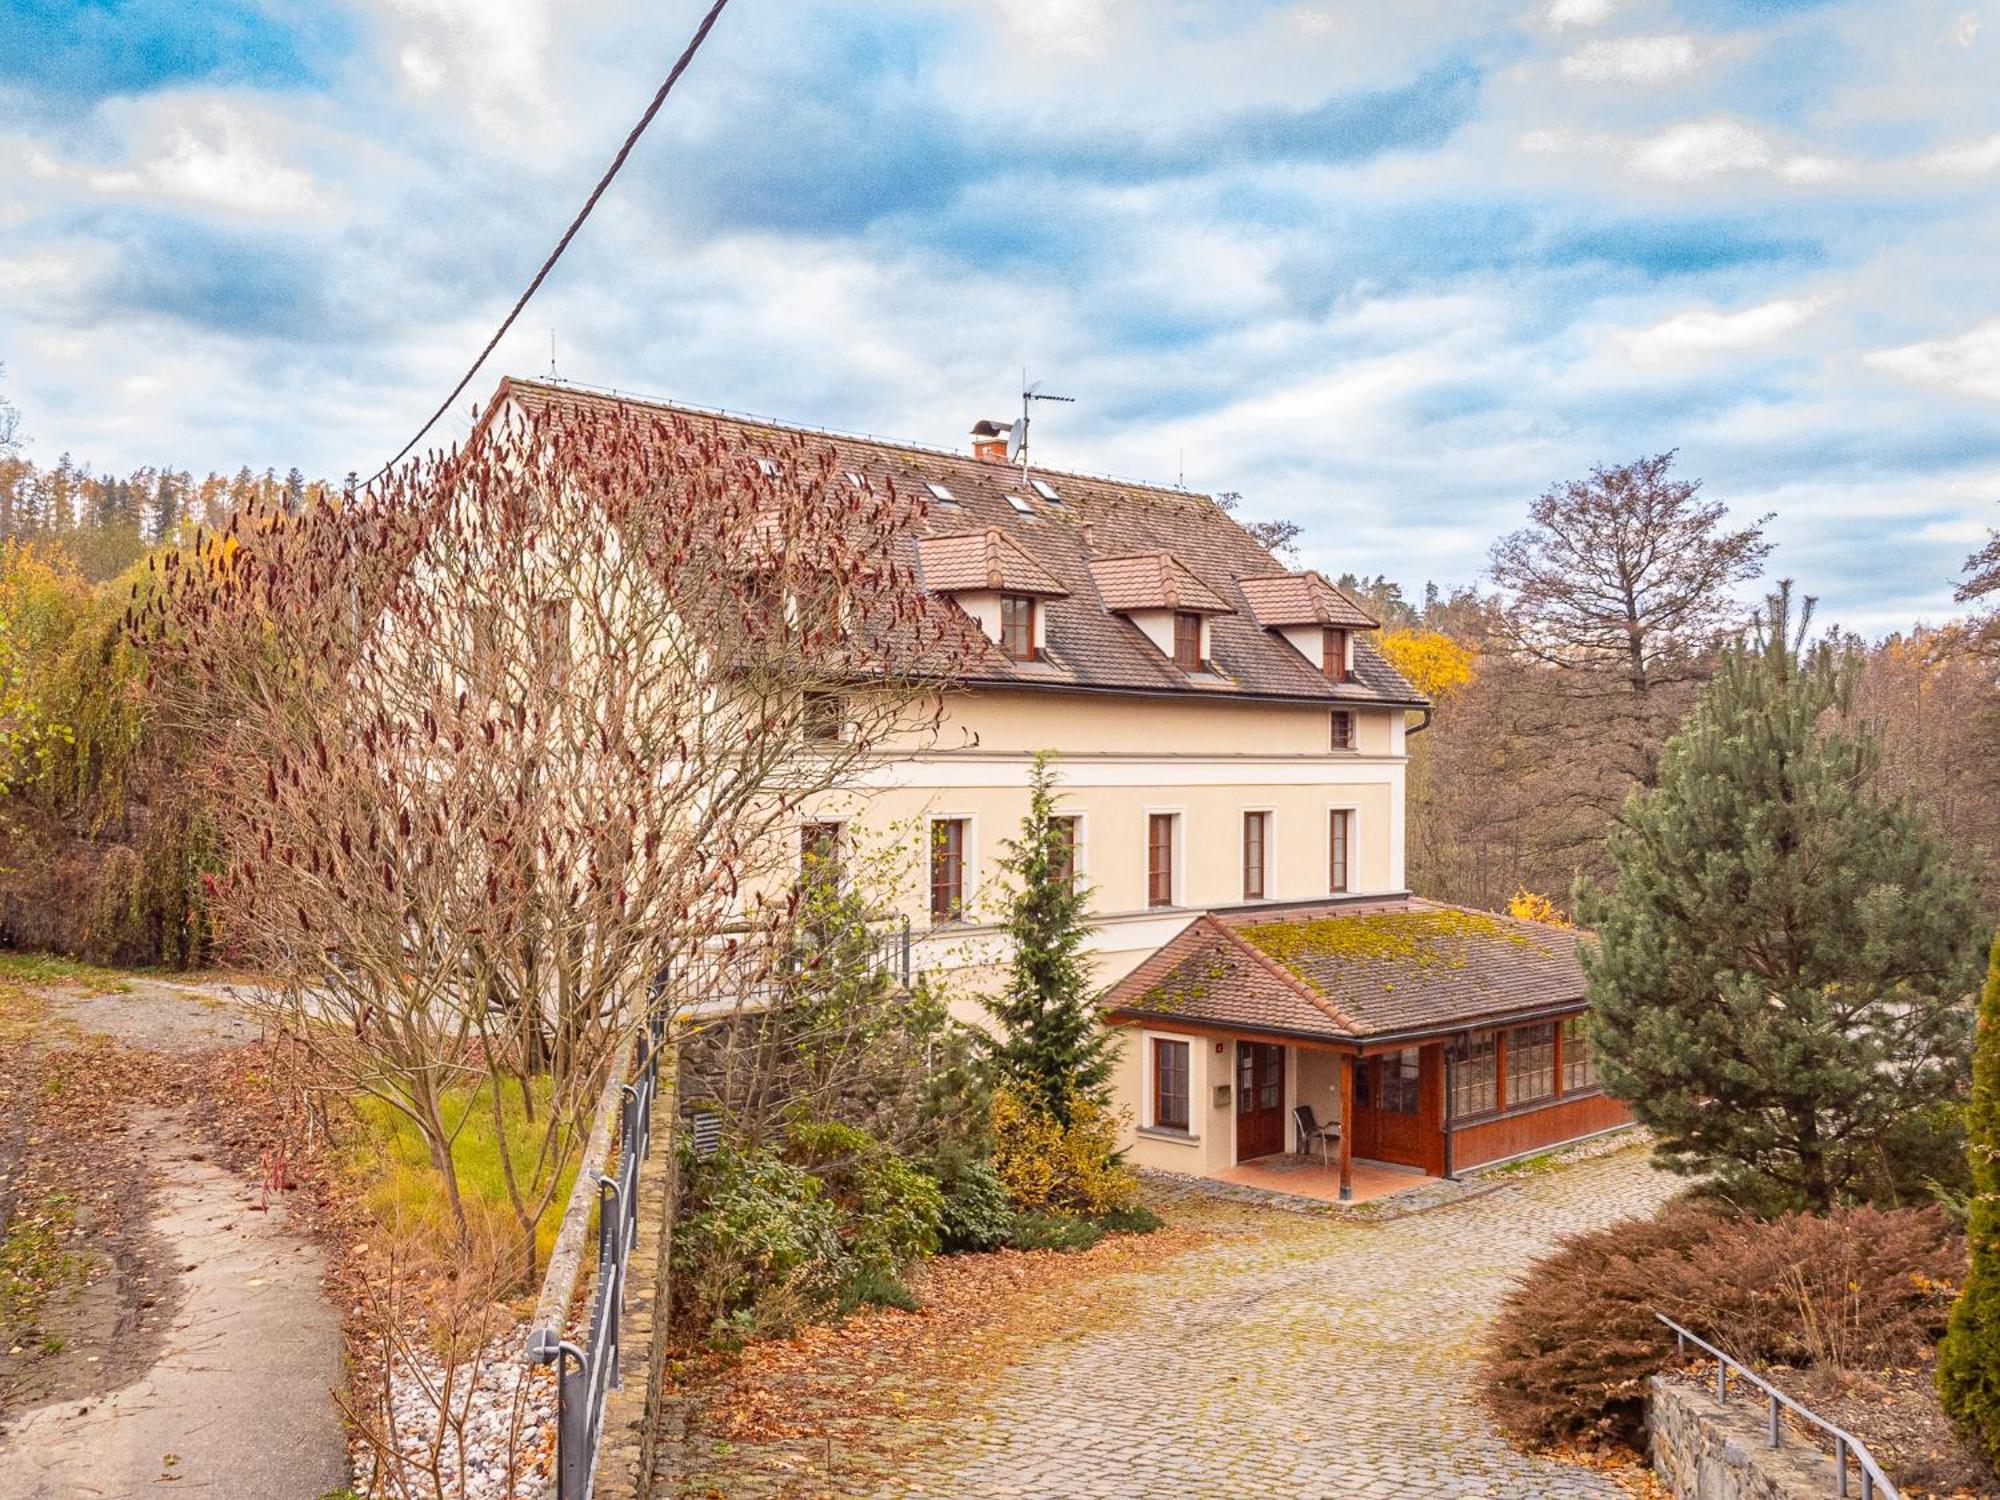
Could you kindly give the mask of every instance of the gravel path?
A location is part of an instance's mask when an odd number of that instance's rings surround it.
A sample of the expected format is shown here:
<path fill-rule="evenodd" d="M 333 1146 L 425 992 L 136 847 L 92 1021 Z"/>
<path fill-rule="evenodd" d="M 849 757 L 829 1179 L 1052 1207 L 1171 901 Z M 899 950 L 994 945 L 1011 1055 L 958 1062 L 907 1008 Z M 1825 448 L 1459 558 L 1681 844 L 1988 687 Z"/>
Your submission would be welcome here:
<path fill-rule="evenodd" d="M 1227 1235 L 1162 1267 L 1126 1278 L 1118 1315 L 1031 1351 L 975 1407 L 912 1437 L 917 1452 L 892 1484 L 860 1492 L 900 1500 L 972 1497 L 1291 1496 L 1582 1500 L 1625 1493 L 1604 1476 L 1517 1454 L 1500 1439 L 1469 1395 L 1468 1368 L 1486 1322 L 1511 1278 L 1562 1235 L 1650 1211 L 1685 1185 L 1653 1170 L 1639 1147 L 1511 1179 L 1499 1193 L 1384 1224 L 1341 1223 L 1267 1210 L 1238 1210 Z"/>

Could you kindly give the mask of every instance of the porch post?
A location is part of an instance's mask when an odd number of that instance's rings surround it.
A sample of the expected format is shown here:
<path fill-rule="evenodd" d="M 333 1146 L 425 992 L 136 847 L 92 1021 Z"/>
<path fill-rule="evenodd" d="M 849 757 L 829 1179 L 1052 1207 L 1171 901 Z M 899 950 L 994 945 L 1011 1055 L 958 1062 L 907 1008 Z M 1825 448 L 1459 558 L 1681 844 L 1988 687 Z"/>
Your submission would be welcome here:
<path fill-rule="evenodd" d="M 1339 1055 L 1339 1079 L 1341 1124 L 1339 1162 L 1339 1197 L 1341 1201 L 1350 1201 L 1352 1197 L 1352 1146 L 1356 1055 L 1350 1053 Z"/>

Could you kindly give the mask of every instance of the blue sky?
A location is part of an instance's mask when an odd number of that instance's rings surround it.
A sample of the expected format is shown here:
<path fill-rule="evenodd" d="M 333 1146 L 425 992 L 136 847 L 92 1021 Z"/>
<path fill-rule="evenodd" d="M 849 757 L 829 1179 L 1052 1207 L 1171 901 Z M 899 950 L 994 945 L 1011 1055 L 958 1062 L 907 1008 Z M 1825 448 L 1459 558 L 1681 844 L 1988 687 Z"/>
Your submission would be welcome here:
<path fill-rule="evenodd" d="M 477 386 L 549 365 L 578 380 L 952 446 L 977 416 L 1011 416 L 1021 367 L 1079 401 L 1046 411 L 1037 436 L 1047 463 L 1244 492 L 1250 511 L 1301 520 L 1309 564 L 1450 585 L 1476 578 L 1488 546 L 1548 484 L 1665 447 L 1739 516 L 1774 512 L 1775 568 L 1823 597 L 1825 616 L 1870 633 L 1947 615 L 1957 569 L 2000 506 L 2000 0 L 1398 0 L 1398 4 L 1205 0 L 739 0 L 591 225 Z M 367 470 L 403 443 L 532 272 L 704 8 L 693 0 L 108 0 L 82 5 L 0 0 L 0 378 L 41 460 Z"/>

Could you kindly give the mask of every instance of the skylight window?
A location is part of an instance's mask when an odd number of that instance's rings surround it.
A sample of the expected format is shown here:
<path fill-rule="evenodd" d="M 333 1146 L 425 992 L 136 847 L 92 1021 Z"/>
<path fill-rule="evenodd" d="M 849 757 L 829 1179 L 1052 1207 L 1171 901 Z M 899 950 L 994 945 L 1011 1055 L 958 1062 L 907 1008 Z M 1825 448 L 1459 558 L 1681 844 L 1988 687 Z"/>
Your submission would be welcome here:
<path fill-rule="evenodd" d="M 1039 478 L 1031 479 L 1032 486 L 1045 501 L 1056 504 L 1062 503 L 1059 494 L 1051 484 Z"/>
<path fill-rule="evenodd" d="M 954 495 L 944 484 L 937 482 L 927 482 L 926 487 L 933 497 L 943 503 L 955 505 L 959 503 Z"/>
<path fill-rule="evenodd" d="M 1030 504 L 1021 497 L 1010 493 L 1006 497 L 1011 507 L 1017 512 L 1025 515 L 1033 513 Z"/>
<path fill-rule="evenodd" d="M 864 479 L 858 472 L 848 471 L 845 477 L 854 488 L 865 489 L 866 485 Z"/>
<path fill-rule="evenodd" d="M 780 466 L 776 461 L 769 458 L 759 458 L 756 462 L 761 473 L 768 477 L 777 477 L 781 472 Z"/>

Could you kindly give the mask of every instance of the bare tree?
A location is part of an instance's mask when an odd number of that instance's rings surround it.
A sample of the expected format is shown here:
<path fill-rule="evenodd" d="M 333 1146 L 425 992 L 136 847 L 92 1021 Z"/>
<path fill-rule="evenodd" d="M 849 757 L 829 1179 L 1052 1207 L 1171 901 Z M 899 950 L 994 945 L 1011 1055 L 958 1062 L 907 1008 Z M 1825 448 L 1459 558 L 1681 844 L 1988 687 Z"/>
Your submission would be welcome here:
<path fill-rule="evenodd" d="M 1508 599 L 1500 621 L 1513 650 L 1550 671 L 1545 680 L 1556 695 L 1594 705 L 1597 735 L 1621 773 L 1642 786 L 1654 781 L 1659 745 L 1688 706 L 1689 690 L 1707 675 L 1713 650 L 1743 616 L 1733 588 L 1759 575 L 1771 548 L 1761 532 L 1769 514 L 1746 527 L 1728 529 L 1723 504 L 1698 500 L 1699 482 L 1673 478 L 1671 450 L 1552 487 L 1530 506 L 1530 525 L 1499 540 L 1491 550 L 1491 575 Z"/>
<path fill-rule="evenodd" d="M 342 1085 L 380 1097 L 419 1128 L 465 1236 L 451 1146 L 472 1107 L 500 1111 L 503 1081 L 539 1129 L 528 1160 L 503 1149 L 503 1167 L 533 1274 L 534 1233 L 610 1059 L 628 1039 L 656 975 L 691 984 L 725 928 L 752 900 L 790 901 L 802 806 L 853 781 L 883 749 L 935 729 L 946 685 L 976 640 L 965 618 L 920 589 L 911 542 L 923 502 L 850 482 L 829 448 L 796 437 L 752 451 L 708 423 L 585 399 L 504 413 L 479 429 L 466 450 L 410 467 L 349 506 L 316 497 L 295 510 L 279 494 L 167 560 L 161 583 L 136 601 L 133 627 L 156 653 L 155 701 L 196 737 L 229 863 L 214 892 L 224 937 L 276 976 L 279 1007 Z"/>

